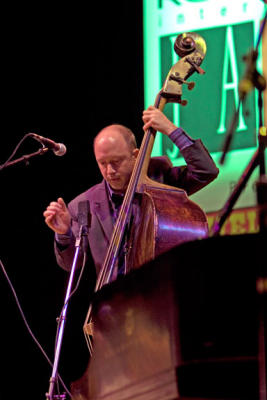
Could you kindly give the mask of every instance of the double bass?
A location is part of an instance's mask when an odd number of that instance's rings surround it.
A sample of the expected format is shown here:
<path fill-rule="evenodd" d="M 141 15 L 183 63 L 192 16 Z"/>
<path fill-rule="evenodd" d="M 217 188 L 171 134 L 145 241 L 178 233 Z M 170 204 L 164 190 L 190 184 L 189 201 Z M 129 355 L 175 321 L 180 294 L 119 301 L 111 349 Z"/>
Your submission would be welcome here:
<path fill-rule="evenodd" d="M 126 272 L 139 267 L 163 253 L 184 242 L 200 239 L 208 236 L 208 225 L 205 213 L 196 203 L 189 199 L 185 190 L 156 182 L 148 177 L 148 169 L 156 132 L 153 128 L 149 128 L 144 135 L 136 161 L 113 232 L 104 263 L 98 277 L 95 288 L 95 292 L 99 291 L 103 286 L 111 282 L 122 245 L 124 246 Z M 194 89 L 195 83 L 186 81 L 193 73 L 204 74 L 205 72 L 200 66 L 206 54 L 206 44 L 204 39 L 196 33 L 182 33 L 175 39 L 174 50 L 180 58 L 169 71 L 162 88 L 156 97 L 154 106 L 162 111 L 167 103 L 178 103 L 185 107 L 187 101 L 182 98 L 182 85 L 187 85 L 189 90 Z M 90 304 L 83 328 L 90 355 L 92 353 L 92 305 Z M 138 210 L 133 220 L 131 211 L 134 197 L 139 202 Z"/>

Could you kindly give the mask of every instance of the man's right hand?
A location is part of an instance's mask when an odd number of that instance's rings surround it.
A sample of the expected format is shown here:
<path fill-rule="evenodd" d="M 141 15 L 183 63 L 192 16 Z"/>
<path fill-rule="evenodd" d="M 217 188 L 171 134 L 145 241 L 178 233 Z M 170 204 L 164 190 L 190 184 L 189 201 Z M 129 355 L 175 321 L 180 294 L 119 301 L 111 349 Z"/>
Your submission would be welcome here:
<path fill-rule="evenodd" d="M 143 111 L 143 116 L 142 118 L 144 123 L 143 130 L 145 131 L 149 128 L 151 127 L 156 130 L 168 136 L 177 128 L 165 115 L 162 111 L 157 108 L 153 106 L 149 106 L 146 110 Z"/>
<path fill-rule="evenodd" d="M 58 198 L 56 202 L 51 202 L 43 214 L 45 218 L 45 223 L 55 232 L 59 234 L 66 234 L 69 230 L 71 226 L 71 216 L 65 203 L 63 199 L 62 198 Z"/>

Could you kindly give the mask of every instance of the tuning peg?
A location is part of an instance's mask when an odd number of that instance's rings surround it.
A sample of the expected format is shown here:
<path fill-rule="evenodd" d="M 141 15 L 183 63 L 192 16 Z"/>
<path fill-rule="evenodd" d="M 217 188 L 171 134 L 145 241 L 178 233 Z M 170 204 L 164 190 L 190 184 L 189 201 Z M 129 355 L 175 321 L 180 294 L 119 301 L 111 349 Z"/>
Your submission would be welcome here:
<path fill-rule="evenodd" d="M 205 71 L 194 62 L 188 57 L 187 56 L 186 60 L 196 71 L 198 73 L 202 75 L 203 74 L 205 74 Z"/>
<path fill-rule="evenodd" d="M 186 84 L 187 84 L 189 90 L 190 90 L 194 89 L 195 85 L 195 82 L 191 81 L 191 82 L 184 81 L 186 82 L 182 82 Z"/>
<path fill-rule="evenodd" d="M 185 84 L 187 85 L 189 90 L 192 90 L 195 86 L 195 82 L 191 81 L 193 82 L 188 82 L 179 76 L 179 73 L 175 72 L 175 73 L 170 75 L 170 79 L 173 80 L 177 81 L 179 83 Z"/>

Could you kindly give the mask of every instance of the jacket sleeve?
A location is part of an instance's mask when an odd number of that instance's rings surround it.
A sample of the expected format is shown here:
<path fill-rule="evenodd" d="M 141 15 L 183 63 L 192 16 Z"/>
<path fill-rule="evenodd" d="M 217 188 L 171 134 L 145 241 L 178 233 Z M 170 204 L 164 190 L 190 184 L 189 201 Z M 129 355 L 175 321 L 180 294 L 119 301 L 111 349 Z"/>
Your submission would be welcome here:
<path fill-rule="evenodd" d="M 186 165 L 178 167 L 173 167 L 170 161 L 167 157 L 160 157 L 153 159 L 152 157 L 148 173 L 152 179 L 159 180 L 166 184 L 184 189 L 188 195 L 190 195 L 200 190 L 214 180 L 218 176 L 219 171 L 212 158 L 200 139 L 196 139 L 193 144 L 181 150 L 181 153 L 185 159 Z M 161 165 L 160 167 L 159 159 L 161 159 Z M 159 179 L 161 173 L 162 175 L 161 179 Z"/>
<path fill-rule="evenodd" d="M 68 206 L 68 208 L 72 218 L 72 225 L 70 231 L 65 235 L 55 235 L 54 244 L 54 250 L 57 262 L 59 266 L 68 271 L 71 269 L 73 262 L 76 248 L 75 246 L 76 242 L 76 238 L 79 234 L 79 228 L 77 218 L 76 202 L 72 201 Z M 80 249 L 77 261 L 77 268 L 81 268 L 83 260 L 83 255 Z"/>

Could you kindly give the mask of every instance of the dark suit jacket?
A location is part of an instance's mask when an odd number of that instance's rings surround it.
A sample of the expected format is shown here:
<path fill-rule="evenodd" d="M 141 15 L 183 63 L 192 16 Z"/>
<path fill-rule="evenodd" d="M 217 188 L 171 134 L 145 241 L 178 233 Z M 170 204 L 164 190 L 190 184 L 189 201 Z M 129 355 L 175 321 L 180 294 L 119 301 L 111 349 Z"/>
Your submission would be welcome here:
<path fill-rule="evenodd" d="M 113 229 L 113 225 L 105 182 L 104 179 L 102 182 L 92 187 L 78 196 L 70 202 L 68 206 L 72 219 L 72 235 L 70 241 L 70 245 L 63 249 L 55 243 L 55 252 L 58 264 L 65 269 L 70 269 L 72 264 L 74 253 L 75 237 L 78 235 L 79 229 L 77 221 L 78 207 L 78 203 L 82 201 L 88 200 L 90 204 L 91 224 L 89 231 L 88 238 L 90 250 L 96 267 L 96 273 L 98 273 L 104 261 Z M 187 165 L 182 167 L 173 167 L 170 161 L 167 157 L 153 157 L 151 159 L 148 171 L 148 176 L 156 181 L 184 189 L 189 195 L 199 190 L 215 179 L 218 174 L 218 170 L 208 152 L 200 140 L 196 140 L 193 144 L 185 148 L 182 153 Z"/>

